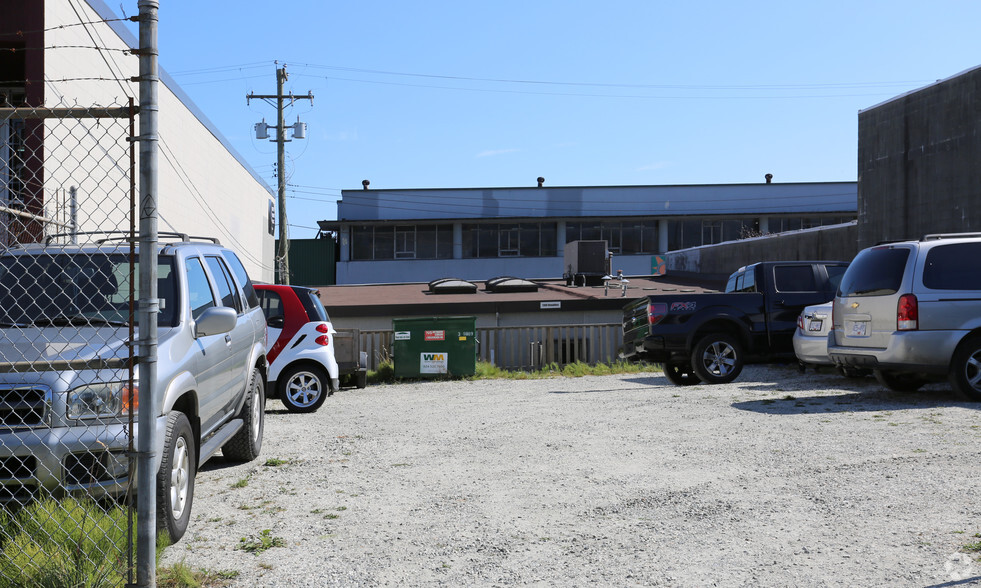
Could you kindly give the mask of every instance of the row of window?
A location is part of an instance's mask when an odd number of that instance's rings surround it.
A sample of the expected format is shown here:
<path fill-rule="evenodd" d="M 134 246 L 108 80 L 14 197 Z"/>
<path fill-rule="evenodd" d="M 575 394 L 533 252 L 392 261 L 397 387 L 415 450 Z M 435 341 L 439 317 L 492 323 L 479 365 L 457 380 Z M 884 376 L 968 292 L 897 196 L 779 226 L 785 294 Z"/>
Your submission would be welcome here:
<path fill-rule="evenodd" d="M 351 228 L 351 260 L 434 259 L 453 259 L 453 227 L 449 224 L 434 225 L 356 226 Z M 462 258 L 534 257 L 557 256 L 557 223 L 473 223 L 462 225 Z M 609 222 L 567 222 L 565 243 L 580 240 L 606 240 L 611 254 L 660 254 L 658 221 L 613 221 Z M 668 220 L 667 225 L 668 251 L 756 236 L 762 233 L 757 219 L 731 220 Z M 775 217 L 768 220 L 767 233 L 774 233 L 848 222 L 853 217 Z"/>

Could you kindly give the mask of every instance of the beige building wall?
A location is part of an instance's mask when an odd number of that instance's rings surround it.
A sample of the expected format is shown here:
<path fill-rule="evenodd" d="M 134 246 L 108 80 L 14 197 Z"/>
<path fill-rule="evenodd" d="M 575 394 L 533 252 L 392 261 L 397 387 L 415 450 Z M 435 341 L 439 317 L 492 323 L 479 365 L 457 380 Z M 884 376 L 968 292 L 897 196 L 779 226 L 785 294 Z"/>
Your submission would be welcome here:
<path fill-rule="evenodd" d="M 270 232 L 270 203 L 275 199 L 267 186 L 250 172 L 180 97 L 162 81 L 158 89 L 159 117 L 159 175 L 158 186 L 159 230 L 214 237 L 238 253 L 254 280 L 273 281 L 275 239 Z M 104 18 L 85 3 L 45 0 L 45 102 L 47 107 L 126 106 L 129 97 L 139 98 L 138 84 L 127 80 L 138 75 L 138 57 L 126 52 L 130 47 L 108 24 L 97 22 Z M 128 146 L 113 145 L 117 138 L 125 139 L 125 134 L 105 131 L 103 124 L 117 124 L 89 120 L 68 125 L 61 121 L 46 122 L 45 197 L 53 204 L 61 201 L 71 185 L 79 189 L 79 230 L 129 228 L 124 204 L 129 196 L 119 184 L 118 174 L 128 174 L 119 153 L 128 154 Z M 89 168 L 96 161 L 101 171 L 93 174 Z M 160 55 L 159 62 L 164 65 L 167 55 Z M 65 165 L 79 160 L 86 165 Z M 77 27 L 78 22 L 95 23 Z"/>

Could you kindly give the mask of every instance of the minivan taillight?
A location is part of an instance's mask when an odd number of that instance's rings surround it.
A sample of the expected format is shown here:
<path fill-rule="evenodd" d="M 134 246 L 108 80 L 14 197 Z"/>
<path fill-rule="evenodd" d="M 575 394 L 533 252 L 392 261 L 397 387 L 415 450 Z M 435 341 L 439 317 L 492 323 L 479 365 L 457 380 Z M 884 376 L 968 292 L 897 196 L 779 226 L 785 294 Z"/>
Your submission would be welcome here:
<path fill-rule="evenodd" d="M 897 331 L 918 330 L 918 302 L 915 294 L 904 294 L 899 299 L 897 307 Z"/>

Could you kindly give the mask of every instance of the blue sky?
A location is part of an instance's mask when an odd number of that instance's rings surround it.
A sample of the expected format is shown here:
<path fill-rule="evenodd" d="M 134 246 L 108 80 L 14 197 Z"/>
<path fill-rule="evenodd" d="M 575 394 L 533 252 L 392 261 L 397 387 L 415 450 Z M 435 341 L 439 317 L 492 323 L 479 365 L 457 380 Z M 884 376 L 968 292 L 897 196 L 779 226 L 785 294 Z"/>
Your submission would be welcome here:
<path fill-rule="evenodd" d="M 287 112 L 287 122 L 306 121 L 309 138 L 288 143 L 288 215 L 293 239 L 314 237 L 317 219 L 334 219 L 341 189 L 359 189 L 364 178 L 376 189 L 533 186 L 540 175 L 549 186 L 753 183 L 772 172 L 775 182 L 856 181 L 858 111 L 981 64 L 981 3 L 970 1 L 730 2 L 500 0 L 493 2 L 345 2 L 307 1 L 161 2 L 159 27 L 160 63 L 249 163 L 274 186 L 275 144 L 254 139 L 252 128 L 258 120 L 275 121 L 275 109 L 258 100 L 246 105 L 246 93 L 274 94 L 276 61 L 287 64 L 289 91 L 316 96 L 312 106 L 304 99 Z M 125 6 L 128 14 L 137 12 L 133 1 Z"/>

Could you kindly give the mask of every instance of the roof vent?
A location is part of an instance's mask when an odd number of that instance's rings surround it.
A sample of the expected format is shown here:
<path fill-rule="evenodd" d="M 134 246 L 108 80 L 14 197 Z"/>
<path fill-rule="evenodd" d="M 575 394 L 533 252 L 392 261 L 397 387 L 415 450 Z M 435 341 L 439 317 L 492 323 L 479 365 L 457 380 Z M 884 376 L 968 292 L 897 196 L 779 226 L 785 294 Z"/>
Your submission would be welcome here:
<path fill-rule="evenodd" d="M 539 287 L 536 283 L 524 279 L 511 276 L 502 276 L 487 280 L 485 284 L 485 290 L 496 293 L 515 292 L 537 292 Z"/>
<path fill-rule="evenodd" d="M 429 282 L 428 287 L 431 294 L 467 294 L 476 293 L 477 289 L 476 284 L 459 278 L 442 278 Z"/>

